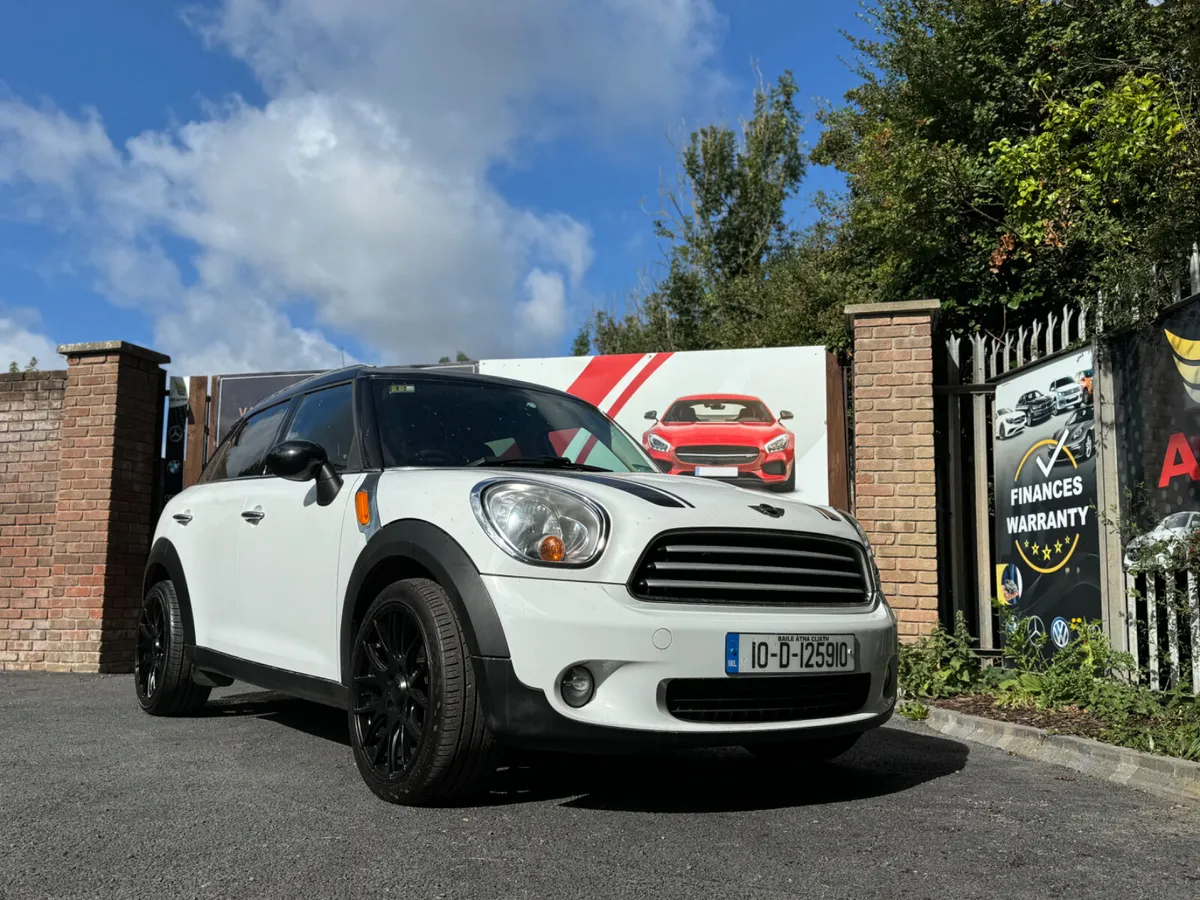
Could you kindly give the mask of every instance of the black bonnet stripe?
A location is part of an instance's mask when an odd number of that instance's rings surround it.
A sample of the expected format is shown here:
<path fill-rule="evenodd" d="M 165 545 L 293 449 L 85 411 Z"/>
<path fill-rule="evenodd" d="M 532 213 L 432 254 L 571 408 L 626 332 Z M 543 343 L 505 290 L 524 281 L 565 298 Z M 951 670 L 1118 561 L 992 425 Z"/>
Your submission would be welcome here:
<path fill-rule="evenodd" d="M 571 477 L 617 489 L 638 497 L 661 507 L 673 508 L 694 507 L 694 505 L 667 491 L 641 483 L 627 480 L 623 478 L 608 477 L 587 473 L 570 473 Z"/>

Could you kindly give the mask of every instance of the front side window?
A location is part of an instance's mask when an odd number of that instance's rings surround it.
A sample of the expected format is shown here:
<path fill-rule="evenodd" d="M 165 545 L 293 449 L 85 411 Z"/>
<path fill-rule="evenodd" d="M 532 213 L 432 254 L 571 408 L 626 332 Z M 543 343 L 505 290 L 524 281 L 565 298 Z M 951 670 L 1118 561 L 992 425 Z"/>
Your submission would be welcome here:
<path fill-rule="evenodd" d="M 208 465 L 201 480 L 205 482 L 263 475 L 266 454 L 276 442 L 276 437 L 289 404 L 284 402 L 252 416 L 222 445 Z"/>
<path fill-rule="evenodd" d="M 353 408 L 353 385 L 348 383 L 312 392 L 301 398 L 284 440 L 305 440 L 317 444 L 323 448 L 331 465 L 339 472 L 344 471 L 347 467 L 356 433 Z"/>
<path fill-rule="evenodd" d="M 370 380 L 385 467 L 483 465 L 490 461 L 554 457 L 618 472 L 652 472 L 658 469 L 637 444 L 617 424 L 590 405 L 573 398 L 531 388 L 500 383 L 439 381 L 388 377 Z"/>

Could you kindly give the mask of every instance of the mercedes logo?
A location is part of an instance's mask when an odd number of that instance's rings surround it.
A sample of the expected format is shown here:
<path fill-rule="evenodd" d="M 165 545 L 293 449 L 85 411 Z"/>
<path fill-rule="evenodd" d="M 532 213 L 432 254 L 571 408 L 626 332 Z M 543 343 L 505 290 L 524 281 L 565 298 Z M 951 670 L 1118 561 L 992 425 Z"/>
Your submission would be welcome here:
<path fill-rule="evenodd" d="M 782 508 L 774 507 L 765 503 L 750 506 L 750 508 L 773 518 L 779 518 L 783 516 L 786 511 Z"/>
<path fill-rule="evenodd" d="M 1045 636 L 1045 629 L 1043 621 L 1037 616 L 1030 616 L 1028 622 L 1028 636 L 1032 639 L 1040 638 Z"/>
<path fill-rule="evenodd" d="M 183 438 L 184 434 L 183 427 L 176 425 L 169 428 L 168 433 L 168 440 L 173 443 L 180 442 Z"/>

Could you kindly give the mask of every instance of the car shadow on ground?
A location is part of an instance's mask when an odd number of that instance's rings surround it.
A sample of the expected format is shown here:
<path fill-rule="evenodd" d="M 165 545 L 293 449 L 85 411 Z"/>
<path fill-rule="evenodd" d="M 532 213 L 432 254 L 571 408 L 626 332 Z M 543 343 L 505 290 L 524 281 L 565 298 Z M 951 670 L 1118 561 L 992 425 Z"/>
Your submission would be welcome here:
<path fill-rule="evenodd" d="M 474 806 L 499 806 L 559 800 L 567 807 L 598 810 L 664 813 L 731 812 L 829 804 L 874 798 L 902 792 L 964 769 L 969 751 L 963 743 L 907 729 L 885 728 L 867 733 L 852 750 L 825 764 L 767 765 L 738 748 L 609 756 L 508 752 L 502 761 L 486 797 L 472 802 Z M 208 716 L 254 716 L 349 748 L 348 719 L 343 711 L 268 692 L 232 694 L 210 700 L 204 712 Z"/>

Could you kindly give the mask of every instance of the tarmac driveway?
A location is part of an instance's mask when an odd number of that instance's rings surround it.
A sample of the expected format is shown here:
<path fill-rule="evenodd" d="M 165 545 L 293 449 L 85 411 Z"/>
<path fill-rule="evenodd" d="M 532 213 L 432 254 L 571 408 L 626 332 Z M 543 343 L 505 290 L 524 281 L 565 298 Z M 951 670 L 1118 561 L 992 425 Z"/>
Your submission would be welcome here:
<path fill-rule="evenodd" d="M 836 764 L 789 772 L 762 768 L 739 750 L 678 754 L 644 759 L 531 759 L 500 772 L 489 806 L 468 809 L 418 810 L 384 805 L 361 784 L 348 749 L 344 714 L 237 685 L 215 692 L 206 716 L 184 720 L 151 719 L 137 709 L 129 676 L 0 674 L 0 897 L 11 898 L 368 897 L 445 898 L 933 898 L 1200 898 L 1200 810 L 946 738 L 902 721 L 871 734 Z"/>

